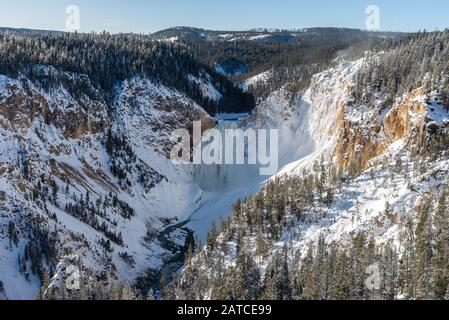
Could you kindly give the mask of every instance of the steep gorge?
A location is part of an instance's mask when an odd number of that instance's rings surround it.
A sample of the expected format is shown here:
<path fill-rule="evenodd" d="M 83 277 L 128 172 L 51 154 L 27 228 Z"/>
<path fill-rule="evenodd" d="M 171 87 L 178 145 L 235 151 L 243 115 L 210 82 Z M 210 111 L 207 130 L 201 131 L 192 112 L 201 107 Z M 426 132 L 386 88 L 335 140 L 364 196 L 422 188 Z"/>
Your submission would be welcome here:
<path fill-rule="evenodd" d="M 67 78 L 85 91 L 74 93 L 64 85 L 48 90 L 26 79 L 1 78 L 0 113 L 1 144 L 0 169 L 4 204 L 7 210 L 2 210 L 1 259 L 5 274 L 14 274 L 17 281 L 2 280 L 9 298 L 32 298 L 39 289 L 41 273 L 54 273 L 57 262 L 77 255 L 83 268 L 94 270 L 99 277 L 111 276 L 119 281 L 131 282 L 150 273 L 171 273 L 181 265 L 182 256 L 194 233 L 204 243 L 211 226 L 231 214 L 231 207 L 237 200 L 250 197 L 262 189 L 267 182 L 286 175 L 297 175 L 310 170 L 322 157 L 328 165 L 335 161 L 340 171 L 360 172 L 377 165 L 371 161 L 390 152 L 391 147 L 401 140 L 412 150 L 417 144 L 428 148 L 429 133 L 443 143 L 447 140 L 447 112 L 420 88 L 390 106 L 368 107 L 353 99 L 354 76 L 361 68 L 362 60 L 352 62 L 340 61 L 335 67 L 313 76 L 309 89 L 302 94 L 294 94 L 284 89 L 273 92 L 246 118 L 232 121 L 220 121 L 217 128 L 221 133 L 228 128 L 279 129 L 279 173 L 273 177 L 259 176 L 259 166 L 206 165 L 196 166 L 174 166 L 167 157 L 172 145 L 170 134 L 176 129 L 189 129 L 193 121 L 202 120 L 204 130 L 216 127 L 216 121 L 197 104 L 179 92 L 148 80 L 136 78 L 125 81 L 116 87 L 116 97 L 112 111 L 100 94 L 85 77 L 70 73 L 61 73 L 50 67 L 40 67 L 42 73 L 53 73 L 53 77 Z M 48 260 L 39 271 L 32 271 L 33 262 L 27 260 L 25 270 L 17 271 L 17 256 L 24 257 L 27 244 L 26 230 L 28 221 L 39 221 L 43 230 L 57 230 L 53 240 L 58 260 Z M 335 208 L 336 223 L 322 227 L 339 229 L 330 238 L 336 241 L 342 234 L 340 228 L 346 228 L 341 208 Z M 79 216 L 76 202 L 84 202 L 89 214 Z M 12 222 L 19 242 L 11 245 L 14 236 L 8 228 Z M 307 239 L 313 239 L 318 233 L 312 230 Z"/>
<path fill-rule="evenodd" d="M 287 153 L 280 152 L 280 157 L 294 154 L 277 175 L 271 178 L 261 191 L 250 197 L 244 197 L 229 219 L 224 222 L 224 231 L 211 233 L 209 244 L 187 263 L 176 287 L 179 299 L 213 299 L 242 297 L 248 299 L 272 297 L 279 298 L 279 286 L 287 281 L 305 281 L 310 279 L 293 278 L 304 273 L 311 277 L 316 276 L 311 265 L 301 266 L 309 262 L 313 253 L 333 254 L 334 250 L 348 250 L 361 236 L 369 240 L 368 246 L 374 244 L 375 255 L 391 249 L 400 255 L 404 249 L 403 238 L 408 222 L 413 226 L 414 221 L 422 221 L 422 213 L 430 201 L 443 197 L 447 189 L 449 121 L 449 111 L 436 91 L 418 88 L 391 101 L 381 93 L 374 94 L 374 103 L 356 99 L 352 91 L 358 84 L 355 75 L 363 68 L 364 60 L 352 62 L 342 62 L 335 67 L 314 76 L 309 89 L 300 97 L 293 99 L 284 91 L 274 92 L 246 121 L 276 127 L 281 131 L 288 129 L 289 134 L 280 139 L 280 145 L 287 145 Z M 254 278 L 242 277 L 241 272 L 249 267 Z M 331 188 L 323 192 L 323 182 Z M 300 291 L 294 298 L 302 297 Z M 265 115 L 270 120 L 264 123 Z M 273 102 L 285 101 L 281 105 Z M 292 299 L 291 293 L 285 299 Z"/>

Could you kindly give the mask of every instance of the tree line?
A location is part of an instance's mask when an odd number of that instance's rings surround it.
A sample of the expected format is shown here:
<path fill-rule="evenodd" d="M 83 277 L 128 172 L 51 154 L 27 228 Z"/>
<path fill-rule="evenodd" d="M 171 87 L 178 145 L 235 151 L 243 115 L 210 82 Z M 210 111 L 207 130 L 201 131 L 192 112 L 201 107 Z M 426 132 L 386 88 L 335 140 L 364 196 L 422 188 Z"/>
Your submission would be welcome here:
<path fill-rule="evenodd" d="M 103 92 L 109 102 L 114 96 L 114 87 L 120 82 L 138 76 L 151 79 L 166 86 L 179 90 L 205 108 L 209 113 L 214 114 L 218 111 L 223 112 L 240 112 L 249 111 L 254 108 L 254 100 L 251 95 L 242 92 L 223 76 L 215 73 L 213 69 L 197 61 L 185 45 L 156 41 L 144 36 L 129 34 L 111 35 L 107 33 L 97 34 L 75 34 L 63 33 L 59 35 L 21 34 L 6 32 L 0 32 L 0 73 L 15 77 L 22 73 L 32 80 L 43 76 L 35 65 L 49 65 L 62 70 L 87 75 L 92 82 Z M 201 88 L 196 83 L 189 80 L 189 75 L 204 79 L 208 78 L 211 82 L 224 97 L 219 101 L 214 101 L 204 95 Z M 52 79 L 51 74 L 47 74 L 45 80 L 56 85 L 59 79 Z"/>

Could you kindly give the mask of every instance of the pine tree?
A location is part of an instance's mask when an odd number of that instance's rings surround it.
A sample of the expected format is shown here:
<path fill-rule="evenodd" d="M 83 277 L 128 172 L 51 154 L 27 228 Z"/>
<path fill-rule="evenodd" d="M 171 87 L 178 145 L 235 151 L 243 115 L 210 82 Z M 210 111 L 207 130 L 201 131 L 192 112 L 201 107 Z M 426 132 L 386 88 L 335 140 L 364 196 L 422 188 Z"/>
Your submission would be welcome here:
<path fill-rule="evenodd" d="M 365 252 L 366 240 L 365 235 L 361 233 L 354 238 L 352 246 L 349 252 L 350 264 L 353 270 L 353 275 L 351 287 L 351 291 L 350 295 L 352 299 L 361 300 L 364 296 L 365 282 L 365 278 L 366 268 L 370 265 L 366 263 L 365 256 Z"/>
<path fill-rule="evenodd" d="M 336 259 L 334 276 L 332 286 L 332 300 L 347 300 L 349 297 L 349 287 L 348 278 L 349 274 L 347 272 L 347 258 L 345 250 L 341 250 L 337 255 Z"/>
<path fill-rule="evenodd" d="M 326 169 L 324 163 L 324 156 L 322 156 L 320 162 L 320 172 L 318 186 L 318 191 L 320 195 L 320 199 L 324 202 L 326 202 L 324 195 L 325 190 L 327 185 L 327 181 L 328 177 Z"/>
<path fill-rule="evenodd" d="M 445 190 L 440 196 L 437 209 L 435 215 L 434 223 L 435 233 L 435 239 L 433 244 L 434 250 L 434 255 L 431 262 L 431 270 L 432 286 L 436 299 L 444 300 L 449 283 L 449 218 L 446 201 L 447 193 Z"/>
<path fill-rule="evenodd" d="M 206 244 L 208 248 L 213 249 L 215 244 L 218 233 L 216 227 L 215 223 L 213 223 L 211 229 L 208 234 L 207 237 Z"/>
<path fill-rule="evenodd" d="M 314 261 L 314 251 L 313 244 L 309 243 L 306 257 L 303 260 L 300 267 L 297 272 L 295 280 L 295 289 L 296 295 L 302 299 L 312 299 L 314 290 L 313 285 L 314 285 L 313 280 L 311 273 Z"/>
<path fill-rule="evenodd" d="M 393 300 L 396 298 L 398 291 L 398 255 L 395 248 L 389 243 L 383 251 L 382 262 L 381 268 L 382 272 L 381 278 L 382 282 L 381 289 L 382 299 L 387 300 Z"/>
<path fill-rule="evenodd" d="M 240 254 L 237 258 L 235 274 L 236 284 L 235 291 L 235 295 L 236 299 L 241 300 L 255 300 L 258 298 L 260 287 L 260 275 L 259 270 L 250 255 L 245 252 L 243 249 Z"/>
<path fill-rule="evenodd" d="M 278 295 L 279 300 L 291 300 L 292 296 L 292 291 L 291 286 L 289 269 L 288 262 L 288 247 L 284 246 L 282 255 L 281 268 L 280 272 L 279 273 L 277 281 Z"/>
<path fill-rule="evenodd" d="M 430 216 L 431 204 L 430 199 L 427 199 L 423 205 L 421 210 L 418 224 L 415 232 L 416 236 L 416 254 L 417 258 L 416 263 L 416 270 L 417 288 L 416 299 L 426 299 L 430 298 L 430 264 L 432 257 L 432 247 L 431 249 L 432 238 L 431 234 L 432 230 L 431 215 Z"/>

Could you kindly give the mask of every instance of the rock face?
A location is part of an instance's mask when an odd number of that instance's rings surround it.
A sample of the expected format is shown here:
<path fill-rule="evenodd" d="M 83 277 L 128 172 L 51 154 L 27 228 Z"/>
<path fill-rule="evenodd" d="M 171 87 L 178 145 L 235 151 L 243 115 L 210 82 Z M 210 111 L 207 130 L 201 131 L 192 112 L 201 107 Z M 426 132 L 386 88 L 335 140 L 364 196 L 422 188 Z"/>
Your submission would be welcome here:
<path fill-rule="evenodd" d="M 174 143 L 170 141 L 170 134 L 176 130 L 181 129 L 192 130 L 192 123 L 195 121 L 201 121 L 203 130 L 212 129 L 216 124 L 215 120 L 205 113 L 203 109 L 193 102 L 185 98 L 179 93 L 171 91 L 167 88 L 158 86 L 149 80 L 134 79 L 129 81 L 126 81 L 119 87 L 116 108 L 117 112 L 120 116 L 119 120 L 121 129 L 126 132 L 129 132 L 133 139 L 139 139 L 168 156 Z"/>
<path fill-rule="evenodd" d="M 36 297 L 45 274 L 63 269 L 57 267 L 75 261 L 84 270 L 93 270 L 96 277 L 132 282 L 155 273 L 180 252 L 188 235 L 180 234 L 180 229 L 166 229 L 189 219 L 204 195 L 194 176 L 194 167 L 174 167 L 167 156 L 172 147 L 171 134 L 175 129 L 191 129 L 193 121 L 201 120 L 204 130 L 215 127 L 217 123 L 201 107 L 181 93 L 146 79 L 135 78 L 117 84 L 111 101 L 95 88 L 86 76 L 58 71 L 51 67 L 38 66 L 41 76 L 31 80 L 22 75 L 16 78 L 0 76 L 0 278 L 4 285 L 6 298 L 29 299 Z M 433 93 L 418 89 L 390 104 L 383 102 L 381 96 L 377 105 L 367 106 L 353 98 L 354 76 L 364 61 L 342 62 L 335 67 L 314 76 L 309 89 L 302 95 L 293 94 L 283 89 L 274 92 L 247 118 L 235 124 L 240 128 L 279 128 L 281 174 L 297 174 L 323 155 L 330 161 L 336 160 L 339 169 L 356 175 L 368 168 L 378 166 L 372 161 L 381 155 L 403 156 L 403 152 L 390 152 L 395 144 L 401 142 L 412 152 L 425 152 L 435 147 L 449 146 L 449 115 Z M 358 210 L 358 203 L 344 212 L 349 200 L 343 195 L 338 206 L 326 209 L 339 220 L 329 222 L 322 231 L 331 230 L 331 241 L 337 241 L 349 229 L 346 216 Z M 383 207 L 386 201 L 380 191 L 366 183 L 366 175 L 347 188 L 349 196 L 360 189 L 375 193 L 376 203 L 360 194 L 360 202 L 366 202 L 366 211 Z M 359 223 L 373 226 L 383 232 L 385 225 L 396 225 L 401 216 L 395 211 L 371 216 L 367 213 Z M 226 184 L 232 183 L 243 187 L 249 170 L 244 167 L 239 171 L 229 168 L 218 173 Z M 201 221 L 214 215 L 209 209 L 221 207 L 219 213 L 228 214 L 226 205 L 213 203 L 219 197 L 207 200 L 199 215 Z M 414 195 L 398 194 L 411 203 Z M 52 285 L 63 277 L 58 273 Z M 243 189 L 245 198 L 252 191 Z M 210 175 L 207 170 L 203 176 L 206 181 Z M 401 180 L 392 189 L 404 184 Z M 51 75 L 53 82 L 45 80 Z M 385 178 L 379 169 L 380 178 Z"/>
<path fill-rule="evenodd" d="M 283 274 L 285 270 L 301 270 L 304 265 L 311 278 L 321 279 L 311 259 L 312 251 L 318 252 L 318 265 L 327 244 L 331 256 L 335 247 L 350 248 L 356 235 L 363 234 L 376 240 L 375 249 L 379 254 L 385 246 L 392 244 L 397 251 L 402 253 L 404 249 L 400 242 L 411 220 L 419 221 L 430 197 L 436 200 L 446 186 L 449 169 L 449 110 L 435 92 L 419 88 L 391 102 L 379 92 L 374 98 L 375 103 L 369 104 L 355 98 L 355 75 L 364 62 L 339 63 L 340 65 L 314 76 L 309 89 L 302 95 L 294 95 L 282 90 L 272 93 L 245 122 L 245 126 L 255 124 L 259 127 L 279 128 L 280 134 L 280 154 L 293 162 L 286 165 L 270 182 L 263 191 L 237 203 L 233 215 L 222 233 L 210 232 L 211 244 L 188 262 L 180 278 L 177 293 L 179 299 L 220 299 L 223 288 L 224 297 L 235 296 L 233 275 L 239 276 L 240 270 L 252 264 L 251 274 L 261 275 L 262 288 L 278 281 L 276 273 Z M 322 191 L 308 193 L 314 184 L 321 186 L 326 179 L 336 181 L 327 195 L 334 199 L 328 201 L 322 198 Z M 265 202 L 272 203 L 277 194 L 280 209 L 262 207 Z M 276 234 L 271 227 L 285 225 L 284 229 Z M 300 205 L 289 205 L 289 199 L 300 199 Z M 286 219 L 279 219 L 279 212 L 286 214 Z M 264 291 L 260 286 L 248 286 L 254 289 Z M 298 276 L 298 280 L 307 282 L 306 277 Z M 268 292 L 275 297 L 280 291 Z"/>
<path fill-rule="evenodd" d="M 426 92 L 425 88 L 418 88 L 411 93 L 401 102 L 397 103 L 386 116 L 384 122 L 385 131 L 390 140 L 394 142 L 400 139 L 406 139 L 408 150 L 417 153 L 429 151 L 433 148 L 437 147 L 440 149 L 447 149 L 448 134 L 447 127 L 448 127 L 447 116 L 449 109 L 445 106 L 441 105 L 433 92 Z"/>
<path fill-rule="evenodd" d="M 410 151 L 421 151 L 431 147 L 432 142 L 439 141 L 444 144 L 447 122 L 443 121 L 448 116 L 445 107 L 432 100 L 432 93 L 426 92 L 425 88 L 418 88 L 402 98 L 398 98 L 391 106 L 379 104 L 370 108 L 362 105 L 355 106 L 348 102 L 343 108 L 338 119 L 341 127 L 336 150 L 336 155 L 340 169 L 352 171 L 356 174 L 368 168 L 370 160 L 384 154 L 388 147 L 399 140 L 404 140 Z M 355 112 L 359 112 L 359 116 L 354 117 Z"/>
<path fill-rule="evenodd" d="M 0 75 L 0 277 L 5 289 L 5 299 L 34 299 L 46 274 L 55 272 L 59 258 L 62 262 L 67 257 L 75 257 L 84 270 L 92 270 L 97 277 L 107 277 L 130 282 L 141 276 L 156 271 L 173 253 L 162 244 L 157 237 L 158 232 L 168 224 L 184 219 L 185 210 L 192 202 L 192 193 L 198 193 L 189 168 L 175 168 L 167 157 L 173 143 L 169 140 L 174 129 L 192 128 L 192 121 L 202 120 L 204 130 L 215 126 L 215 121 L 197 104 L 180 92 L 150 81 L 136 78 L 119 84 L 111 101 L 92 85 L 87 76 L 57 70 L 49 66 L 36 66 L 33 80 L 24 75 L 13 78 Z M 23 266 L 16 268 L 18 256 Z"/>
<path fill-rule="evenodd" d="M 370 119 L 360 118 L 362 119 L 352 119 L 346 115 L 346 109 L 342 106 L 339 118 L 340 130 L 336 147 L 335 152 L 339 169 L 345 171 L 350 171 L 351 174 L 357 174 L 367 167 L 370 160 L 384 153 L 388 145 L 382 136 L 382 125 L 374 121 L 370 123 Z"/>
<path fill-rule="evenodd" d="M 426 94 L 424 88 L 419 88 L 414 91 L 405 98 L 403 102 L 399 103 L 392 107 L 392 108 L 385 117 L 383 124 L 384 126 L 384 131 L 389 141 L 394 142 L 405 137 L 410 135 L 412 126 L 422 125 L 426 118 L 428 111 L 428 105 L 422 101 L 416 99 Z"/>
<path fill-rule="evenodd" d="M 447 122 L 443 121 L 448 114 L 435 98 L 435 93 L 428 92 L 423 88 L 419 88 L 402 97 L 398 97 L 394 102 L 386 102 L 379 93 L 376 104 L 368 106 L 352 97 L 355 84 L 355 75 L 363 65 L 363 59 L 352 62 L 341 62 L 335 67 L 313 76 L 309 89 L 302 96 L 295 96 L 283 90 L 273 93 L 259 105 L 254 114 L 245 121 L 253 124 L 279 128 L 281 135 L 281 149 L 295 149 L 294 156 L 287 158 L 291 161 L 312 154 L 326 154 L 330 158 L 335 158 L 339 169 L 356 176 L 371 166 L 371 160 L 384 154 L 392 144 L 403 139 L 410 151 L 426 151 L 436 140 L 440 145 L 445 143 Z M 290 171 L 292 166 L 297 168 L 298 174 L 302 165 L 293 164 L 286 169 Z M 294 133 L 283 134 L 286 127 Z"/>
<path fill-rule="evenodd" d="M 50 67 L 39 67 L 38 71 L 45 75 L 51 74 L 52 80 L 59 84 L 47 90 L 42 81 L 38 80 L 31 81 L 26 78 L 13 79 L 2 76 L 1 82 L 3 94 L 0 105 L 1 127 L 8 130 L 17 131 L 26 130 L 33 125 L 36 119 L 42 119 L 45 125 L 52 125 L 63 133 L 65 137 L 76 139 L 88 133 L 94 134 L 103 130 L 107 123 L 107 106 L 101 95 L 92 85 L 87 77 L 70 73 L 60 72 Z"/>

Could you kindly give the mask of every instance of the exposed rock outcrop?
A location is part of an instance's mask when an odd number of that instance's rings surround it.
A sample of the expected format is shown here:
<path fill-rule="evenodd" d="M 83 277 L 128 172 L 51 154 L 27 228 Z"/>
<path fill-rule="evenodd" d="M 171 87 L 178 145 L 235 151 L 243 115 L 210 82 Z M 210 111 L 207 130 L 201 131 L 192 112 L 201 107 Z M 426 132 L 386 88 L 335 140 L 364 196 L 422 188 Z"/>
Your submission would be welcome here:
<path fill-rule="evenodd" d="M 373 107 L 345 105 L 339 117 L 341 127 L 336 149 L 336 155 L 339 166 L 342 170 L 353 171 L 354 175 L 368 168 L 370 160 L 383 154 L 389 146 L 399 140 L 404 140 L 410 151 L 420 152 L 430 149 L 435 142 L 444 145 L 447 141 L 448 112 L 445 108 L 432 100 L 432 94 L 424 88 L 418 88 L 402 98 L 397 100 L 391 107 L 380 104 Z M 352 117 L 355 111 L 360 113 L 358 117 Z"/>

